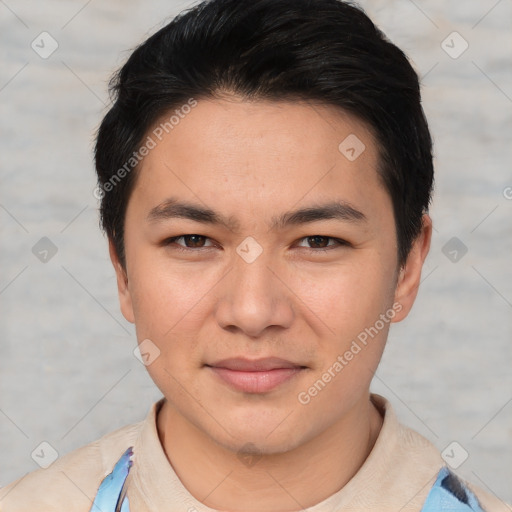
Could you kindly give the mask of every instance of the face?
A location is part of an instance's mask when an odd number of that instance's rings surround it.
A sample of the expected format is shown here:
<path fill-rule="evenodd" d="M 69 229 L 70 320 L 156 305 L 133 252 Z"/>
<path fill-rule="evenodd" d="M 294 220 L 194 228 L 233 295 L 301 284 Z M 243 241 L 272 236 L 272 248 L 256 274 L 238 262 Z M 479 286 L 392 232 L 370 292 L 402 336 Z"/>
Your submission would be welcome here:
<path fill-rule="evenodd" d="M 202 100 L 170 130 L 153 137 L 156 143 L 143 160 L 125 215 L 126 273 L 119 263 L 111 244 L 111 255 L 117 274 L 122 312 L 128 321 L 135 323 L 138 341 L 146 343 L 152 361 L 146 369 L 177 415 L 204 435 L 234 452 L 250 443 L 263 453 L 277 453 L 297 447 L 337 424 L 366 398 L 371 380 L 382 354 L 390 323 L 404 319 L 412 305 L 429 242 L 428 227 L 416 243 L 404 270 L 398 272 L 396 233 L 391 200 L 377 174 L 378 155 L 375 141 L 364 123 L 330 107 L 302 103 L 262 102 L 251 103 L 236 99 Z"/>

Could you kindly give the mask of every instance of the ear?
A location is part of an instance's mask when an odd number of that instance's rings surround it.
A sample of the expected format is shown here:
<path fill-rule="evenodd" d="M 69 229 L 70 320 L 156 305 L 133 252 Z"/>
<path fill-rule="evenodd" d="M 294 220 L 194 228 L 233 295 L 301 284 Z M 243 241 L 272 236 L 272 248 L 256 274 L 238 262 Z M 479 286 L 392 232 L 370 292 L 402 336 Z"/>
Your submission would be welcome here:
<path fill-rule="evenodd" d="M 398 322 L 404 319 L 409 313 L 415 300 L 419 287 L 423 264 L 430 248 L 432 232 L 432 221 L 429 215 L 425 213 L 422 218 L 422 229 L 419 235 L 414 241 L 406 262 L 404 266 L 400 269 L 395 292 L 395 302 L 402 306 L 391 322 Z"/>
<path fill-rule="evenodd" d="M 117 252 L 111 239 L 109 239 L 109 250 L 110 258 L 116 273 L 118 292 L 121 312 L 127 321 L 134 323 L 134 315 L 131 295 L 129 290 L 127 273 L 121 264 L 118 257 Z"/>

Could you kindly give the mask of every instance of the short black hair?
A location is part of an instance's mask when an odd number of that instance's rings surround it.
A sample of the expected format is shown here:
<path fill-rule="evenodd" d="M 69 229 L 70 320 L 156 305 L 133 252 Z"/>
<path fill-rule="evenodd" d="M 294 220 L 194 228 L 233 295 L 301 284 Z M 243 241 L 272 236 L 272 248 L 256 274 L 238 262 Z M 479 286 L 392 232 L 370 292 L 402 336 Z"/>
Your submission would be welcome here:
<path fill-rule="evenodd" d="M 135 49 L 126 62 L 111 79 L 110 92 L 114 103 L 103 119 L 98 130 L 95 149 L 95 161 L 101 200 L 99 221 L 115 248 L 121 263 L 125 268 L 124 221 L 128 201 L 134 186 L 140 156 L 138 152 L 149 130 L 162 116 L 183 105 L 204 98 L 215 99 L 228 92 L 248 100 L 311 101 L 339 108 L 365 122 L 374 135 L 379 151 L 378 173 L 392 200 L 397 238 L 398 265 L 404 265 L 413 243 L 422 230 L 422 214 L 428 212 L 433 184 L 432 140 L 421 104 L 419 78 L 404 53 L 378 29 L 359 6 L 338 0 L 206 0 L 180 14 Z"/>

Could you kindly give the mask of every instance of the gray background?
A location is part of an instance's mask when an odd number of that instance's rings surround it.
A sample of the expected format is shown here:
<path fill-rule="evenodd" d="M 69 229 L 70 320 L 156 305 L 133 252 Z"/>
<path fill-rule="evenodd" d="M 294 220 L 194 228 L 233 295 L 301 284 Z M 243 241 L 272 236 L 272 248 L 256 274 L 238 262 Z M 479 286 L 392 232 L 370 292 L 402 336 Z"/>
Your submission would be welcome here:
<path fill-rule="evenodd" d="M 92 156 L 94 132 L 107 108 L 107 80 L 133 48 L 191 2 L 166 1 L 0 0 L 1 63 L 0 72 L 1 132 L 0 251 L 0 487 L 38 467 L 30 454 L 45 440 L 62 455 L 124 425 L 141 420 L 160 393 L 133 354 L 136 343 L 133 327 L 120 315 L 114 275 L 108 256 L 106 241 L 99 229 Z M 512 90 L 512 0 L 485 0 L 469 2 L 377 0 L 361 2 L 370 16 L 411 58 L 423 82 L 424 106 L 435 141 L 436 189 L 431 213 L 435 230 L 417 302 L 408 320 L 393 326 L 383 359 L 371 389 L 391 399 L 401 421 L 428 437 L 441 451 L 456 440 L 452 458 L 461 460 L 465 449 L 469 455 L 456 472 L 501 498 L 512 503 L 512 207 L 511 136 Z M 44 60 L 30 46 L 43 30 L 49 32 L 60 46 Z M 31 251 L 42 237 L 50 238 L 58 252 L 44 264 Z M 451 32 L 457 31 L 470 46 L 455 59 L 465 43 Z"/>

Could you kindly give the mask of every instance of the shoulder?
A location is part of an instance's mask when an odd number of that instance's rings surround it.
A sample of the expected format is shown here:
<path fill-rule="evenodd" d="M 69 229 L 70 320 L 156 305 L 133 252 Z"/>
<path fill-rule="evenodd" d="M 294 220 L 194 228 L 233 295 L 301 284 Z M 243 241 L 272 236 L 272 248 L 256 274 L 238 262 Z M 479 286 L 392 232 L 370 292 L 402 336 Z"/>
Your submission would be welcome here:
<path fill-rule="evenodd" d="M 382 442 L 386 445 L 386 449 L 381 451 L 385 455 L 383 463 L 386 468 L 386 473 L 392 480 L 392 491 L 398 496 L 400 492 L 414 496 L 403 510 L 420 510 L 424 505 L 428 495 L 435 483 L 437 477 L 442 474 L 444 468 L 448 468 L 437 447 L 428 439 L 415 430 L 400 422 L 390 402 L 382 396 L 372 394 L 372 399 L 381 411 L 385 411 L 386 428 L 383 432 Z M 472 492 L 481 504 L 482 509 L 486 512 L 512 512 L 512 507 L 501 500 L 492 493 L 464 479 L 456 472 L 450 469 L 450 474 L 454 475 L 464 488 Z"/>
<path fill-rule="evenodd" d="M 450 474 L 456 477 L 456 481 L 460 483 L 463 489 L 471 492 L 476 497 L 484 512 L 512 512 L 512 507 L 498 498 L 493 494 L 484 490 L 480 487 L 465 479 L 455 471 L 449 468 L 443 460 L 439 451 L 430 441 L 417 432 L 403 425 L 400 425 L 400 437 L 405 445 L 410 448 L 421 446 L 422 450 L 411 449 L 409 452 L 413 458 L 416 458 L 415 463 L 432 467 L 438 467 L 441 463 L 444 468 L 448 469 Z"/>
<path fill-rule="evenodd" d="M 421 455 L 415 462 L 418 464 L 423 464 L 427 463 L 427 467 L 438 467 L 441 463 L 443 466 L 437 475 L 440 475 L 446 469 L 453 478 L 450 482 L 455 485 L 459 490 L 464 489 L 463 494 L 468 491 L 476 497 L 481 507 L 484 512 L 512 512 L 512 507 L 504 502 L 494 495 L 484 490 L 480 487 L 465 479 L 455 471 L 449 468 L 443 460 L 439 451 L 431 442 L 415 431 L 402 425 L 400 427 L 400 435 L 405 444 L 409 446 L 422 446 Z M 419 455 L 420 451 L 410 450 L 412 456 Z M 457 491 L 453 494 L 457 497 Z M 476 510 L 468 508 L 467 510 Z"/>
<path fill-rule="evenodd" d="M 484 490 L 480 487 L 475 485 L 471 482 L 465 480 L 458 475 L 458 477 L 462 482 L 465 486 L 468 489 L 475 495 L 479 502 L 482 508 L 486 512 L 512 512 L 512 506 L 503 501 L 496 496 Z"/>
<path fill-rule="evenodd" d="M 0 489 L 0 512 L 19 512 L 44 508 L 45 505 L 54 512 L 64 511 L 69 512 L 86 512 L 90 510 L 94 497 L 103 478 L 112 471 L 114 465 L 127 448 L 135 443 L 144 421 L 125 426 L 106 434 L 99 439 L 62 456 L 46 469 L 39 469 L 29 473 Z"/>

